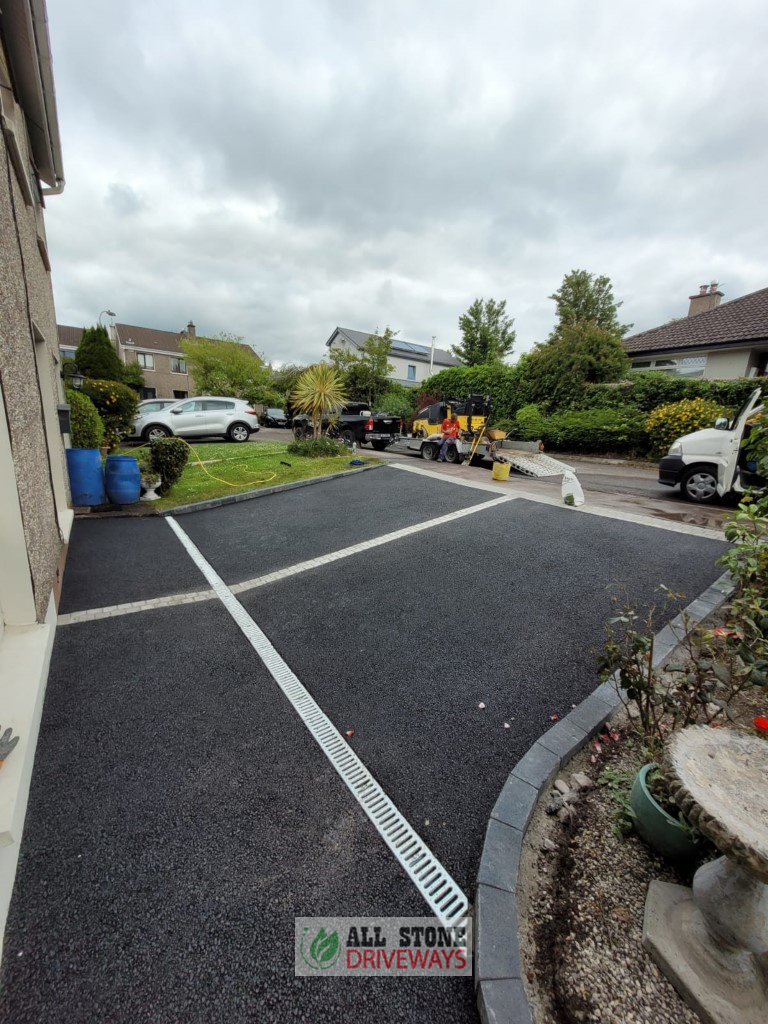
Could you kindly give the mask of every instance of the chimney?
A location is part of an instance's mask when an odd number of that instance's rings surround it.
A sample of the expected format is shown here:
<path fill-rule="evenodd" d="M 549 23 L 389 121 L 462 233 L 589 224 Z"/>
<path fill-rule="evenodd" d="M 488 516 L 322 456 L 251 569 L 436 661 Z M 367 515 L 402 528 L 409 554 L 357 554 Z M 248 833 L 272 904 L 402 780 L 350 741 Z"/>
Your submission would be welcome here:
<path fill-rule="evenodd" d="M 187 325 L 185 332 L 184 332 L 188 337 L 192 338 L 196 338 L 196 328 L 194 323 L 190 320 Z"/>
<path fill-rule="evenodd" d="M 689 296 L 690 302 L 688 316 L 691 317 L 714 309 L 719 306 L 723 295 L 718 286 L 718 282 L 712 281 L 710 285 L 702 284 L 698 295 Z"/>

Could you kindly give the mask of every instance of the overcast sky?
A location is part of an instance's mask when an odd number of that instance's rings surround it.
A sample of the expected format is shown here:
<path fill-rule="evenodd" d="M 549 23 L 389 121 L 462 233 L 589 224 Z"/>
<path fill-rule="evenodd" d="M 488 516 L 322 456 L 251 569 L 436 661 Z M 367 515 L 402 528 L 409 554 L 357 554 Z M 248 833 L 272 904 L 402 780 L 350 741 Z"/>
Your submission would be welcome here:
<path fill-rule="evenodd" d="M 517 327 L 516 356 L 549 334 L 555 305 L 547 298 L 572 268 L 608 275 L 624 305 L 621 318 L 641 331 L 687 313 L 687 297 L 711 279 L 721 281 L 726 300 L 767 285 L 765 214 L 768 173 L 768 20 L 762 0 L 646 0 L 641 4 L 610 0 L 222 0 L 47 0 L 66 179 L 66 191 L 46 204 L 58 322 L 89 325 L 108 307 L 122 322 L 176 331 L 193 319 L 200 334 L 238 333 L 272 361 L 314 361 L 336 325 L 365 331 L 389 325 L 405 339 L 446 348 L 458 341 L 458 317 L 476 297 L 504 299 Z"/>

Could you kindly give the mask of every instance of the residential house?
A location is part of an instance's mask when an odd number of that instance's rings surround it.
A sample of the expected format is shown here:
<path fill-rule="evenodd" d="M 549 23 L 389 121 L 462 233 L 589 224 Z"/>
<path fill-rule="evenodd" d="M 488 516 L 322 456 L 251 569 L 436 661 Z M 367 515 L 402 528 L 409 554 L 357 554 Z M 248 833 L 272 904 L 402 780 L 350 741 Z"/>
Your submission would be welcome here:
<path fill-rule="evenodd" d="M 141 398 L 185 398 L 196 393 L 194 382 L 188 370 L 180 342 L 196 336 L 195 324 L 190 321 L 184 331 L 177 333 L 115 322 L 110 328 L 110 334 L 121 361 L 125 363 L 137 362 L 144 372 L 145 385 L 141 390 Z M 63 358 L 74 358 L 83 332 L 83 328 L 59 325 L 58 330 L 60 351 Z"/>
<path fill-rule="evenodd" d="M 0 10 L 0 328 L 0 636 L 0 726 L 21 737 L 0 771 L 0 943 L 13 887 L 57 615 L 56 606 L 72 522 L 62 432 L 66 418 L 44 218 L 46 199 L 63 192 L 64 179 L 45 0 L 3 0 Z"/>
<path fill-rule="evenodd" d="M 141 398 L 185 398 L 196 393 L 193 379 L 189 373 L 181 344 L 184 340 L 196 338 L 195 324 L 190 321 L 184 331 L 176 333 L 118 323 L 113 324 L 112 333 L 120 359 L 125 363 L 138 362 L 144 373 L 145 384 L 141 392 Z"/>
<path fill-rule="evenodd" d="M 632 370 L 662 370 L 683 376 L 716 379 L 765 376 L 768 371 L 768 287 L 722 304 L 723 292 L 719 290 L 717 282 L 701 286 L 698 294 L 690 296 L 688 316 L 626 338 L 623 344 L 631 358 Z"/>
<path fill-rule="evenodd" d="M 395 337 L 392 341 L 389 360 L 394 369 L 389 375 L 392 380 L 403 385 L 417 387 L 431 375 L 449 367 L 461 365 L 461 361 L 444 350 L 405 341 Z M 345 350 L 354 352 L 358 351 L 373 334 L 337 327 L 326 342 L 326 347 L 331 351 Z"/>

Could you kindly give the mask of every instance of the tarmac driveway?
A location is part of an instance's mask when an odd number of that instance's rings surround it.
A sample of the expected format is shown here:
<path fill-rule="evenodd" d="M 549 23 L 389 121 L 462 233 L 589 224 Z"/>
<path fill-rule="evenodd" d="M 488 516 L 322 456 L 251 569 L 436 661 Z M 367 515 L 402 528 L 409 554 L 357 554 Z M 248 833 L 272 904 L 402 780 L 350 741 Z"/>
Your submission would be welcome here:
<path fill-rule="evenodd" d="M 280 689 L 275 677 L 226 608 L 233 589 L 246 612 L 342 735 L 353 728 L 352 749 L 471 900 L 486 821 L 506 775 L 537 737 L 595 687 L 594 661 L 613 592 L 625 589 L 646 606 L 661 583 L 694 597 L 718 577 L 719 541 L 493 494 L 389 468 L 178 518 L 177 524 L 223 581 L 217 597 L 168 523 L 160 519 L 76 522 L 2 969 L 3 1018 L 24 1021 L 182 1022 L 415 1020 L 477 1021 L 470 980 L 295 979 L 292 971 L 295 915 L 427 915 L 431 911 Z M 152 610 L 114 609 L 146 597 L 157 600 Z"/>

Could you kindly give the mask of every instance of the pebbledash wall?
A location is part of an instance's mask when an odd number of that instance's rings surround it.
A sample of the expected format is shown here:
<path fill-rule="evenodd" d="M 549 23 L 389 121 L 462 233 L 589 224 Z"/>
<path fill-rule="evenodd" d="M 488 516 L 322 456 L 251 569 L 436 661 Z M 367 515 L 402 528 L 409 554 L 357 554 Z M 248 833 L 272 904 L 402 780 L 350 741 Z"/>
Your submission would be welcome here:
<path fill-rule="evenodd" d="M 69 503 L 65 456 L 57 408 L 64 400 L 59 364 L 56 322 L 43 217 L 45 185 L 49 194 L 59 194 L 63 181 L 44 0 L 4 0 L 0 13 L 0 321 L 0 728 L 11 728 L 21 739 L 0 770 L 0 937 L 1 941 L 14 881 L 56 619 L 55 596 L 58 592 L 73 516 Z"/>

